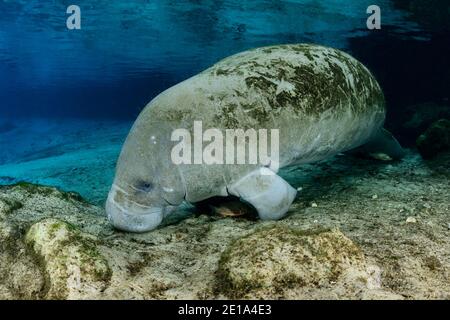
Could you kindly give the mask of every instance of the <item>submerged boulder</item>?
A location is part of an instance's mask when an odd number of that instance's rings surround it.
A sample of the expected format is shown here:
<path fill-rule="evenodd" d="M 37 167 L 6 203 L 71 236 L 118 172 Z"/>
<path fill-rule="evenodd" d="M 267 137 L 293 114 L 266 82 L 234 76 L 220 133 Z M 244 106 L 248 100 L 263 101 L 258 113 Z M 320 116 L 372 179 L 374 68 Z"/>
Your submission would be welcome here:
<path fill-rule="evenodd" d="M 366 264 L 364 256 L 360 248 L 338 230 L 325 230 L 303 231 L 277 226 L 255 232 L 234 242 L 222 255 L 218 273 L 222 289 L 230 296 L 235 298 L 252 297 L 266 298 L 282 294 L 284 290 L 307 287 L 321 287 L 335 283 L 346 274 L 352 273 L 359 275 L 363 285 L 368 281 L 365 274 Z"/>
<path fill-rule="evenodd" d="M 433 158 L 439 154 L 445 152 L 450 151 L 450 120 L 445 119 L 441 119 L 430 126 L 417 140 L 417 146 L 420 153 L 424 159 L 429 159 Z"/>
<path fill-rule="evenodd" d="M 101 254 L 97 248 L 97 238 L 81 232 L 72 225 L 57 219 L 47 219 L 32 225 L 25 237 L 25 243 L 30 246 L 34 253 L 42 263 L 49 280 L 48 286 L 47 298 L 72 299 L 81 298 L 87 294 L 94 297 L 106 289 L 111 278 L 111 270 L 106 259 Z"/>

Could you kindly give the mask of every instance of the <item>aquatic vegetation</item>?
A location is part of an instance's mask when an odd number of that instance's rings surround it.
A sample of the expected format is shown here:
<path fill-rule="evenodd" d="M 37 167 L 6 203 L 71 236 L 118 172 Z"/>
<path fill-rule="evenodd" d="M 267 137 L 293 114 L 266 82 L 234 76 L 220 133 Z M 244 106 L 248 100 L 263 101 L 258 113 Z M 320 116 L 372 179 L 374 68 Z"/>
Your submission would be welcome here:
<path fill-rule="evenodd" d="M 18 210 L 23 207 L 23 204 L 21 202 L 14 199 L 2 198 L 0 198 L 0 214 L 8 214 L 12 213 L 17 210 Z"/>
<path fill-rule="evenodd" d="M 418 21 L 422 25 L 428 29 L 437 32 L 446 32 L 450 31 L 450 3 L 446 0 L 394 0 L 395 4 L 400 7 L 408 10 L 412 12 L 414 19 Z"/>
<path fill-rule="evenodd" d="M 450 109 L 447 105 L 440 103 L 441 104 L 430 102 L 426 103 L 408 106 L 404 111 L 401 116 L 397 121 L 402 124 L 397 130 L 402 131 L 402 135 L 406 138 L 410 139 L 415 140 L 431 126 L 432 124 L 441 119 L 450 119 Z"/>
<path fill-rule="evenodd" d="M 193 203 L 217 196 L 236 196 L 254 206 L 262 220 L 278 220 L 284 217 L 297 191 L 278 175 L 279 168 L 324 160 L 339 153 L 360 147 L 369 154 L 384 154 L 391 159 L 401 159 L 404 154 L 401 146 L 391 134 L 383 128 L 386 110 L 382 91 L 374 76 L 358 61 L 342 51 L 314 44 L 291 44 L 258 48 L 242 52 L 222 60 L 203 72 L 163 92 L 149 103 L 136 120 L 123 147 L 117 163 L 115 178 L 106 202 L 106 211 L 111 222 L 117 229 L 132 232 L 146 232 L 154 229 L 170 214 L 168 207 L 177 207 L 184 201 Z M 258 104 L 271 116 L 259 123 L 259 117 L 245 108 Z M 267 128 L 276 128 L 270 131 L 270 155 L 267 154 Z M 203 150 L 203 140 L 211 141 Z M 229 128 L 231 118 L 237 127 Z M 184 117 L 173 119 L 173 113 Z M 225 149 L 223 132 L 226 132 Z M 153 188 L 142 188 L 147 184 Z"/>
<path fill-rule="evenodd" d="M 450 152 L 450 120 L 445 119 L 441 119 L 430 126 L 417 140 L 417 146 L 419 151 L 424 158 L 427 159 L 433 158 L 437 156 L 442 153 Z"/>

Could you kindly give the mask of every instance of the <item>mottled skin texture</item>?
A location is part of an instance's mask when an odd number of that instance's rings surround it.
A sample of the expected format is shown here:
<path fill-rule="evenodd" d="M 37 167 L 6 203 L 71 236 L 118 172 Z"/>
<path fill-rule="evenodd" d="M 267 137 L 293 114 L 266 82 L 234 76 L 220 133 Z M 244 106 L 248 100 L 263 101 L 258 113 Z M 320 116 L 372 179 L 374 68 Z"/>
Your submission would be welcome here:
<path fill-rule="evenodd" d="M 273 46 L 246 51 L 224 59 L 205 71 L 163 92 L 148 104 L 136 121 L 123 148 L 117 167 L 116 177 L 108 202 L 119 206 L 122 212 L 131 215 L 148 215 L 170 205 L 177 206 L 183 201 L 196 202 L 215 196 L 226 196 L 235 182 L 258 169 L 259 165 L 174 165 L 170 158 L 170 152 L 176 143 L 169 140 L 173 129 L 184 128 L 192 131 L 194 121 L 202 121 L 204 130 L 210 128 L 227 129 L 280 129 L 280 167 L 301 163 L 317 161 L 364 144 L 382 128 L 385 116 L 384 98 L 380 87 L 372 75 L 363 65 L 347 54 L 337 50 L 315 45 L 301 44 Z M 133 231 L 144 231 L 150 229 L 144 221 L 139 228 L 124 226 L 111 219 L 118 228 Z M 161 219 L 168 212 L 160 212 Z M 153 225 L 159 224 L 159 217 Z"/>

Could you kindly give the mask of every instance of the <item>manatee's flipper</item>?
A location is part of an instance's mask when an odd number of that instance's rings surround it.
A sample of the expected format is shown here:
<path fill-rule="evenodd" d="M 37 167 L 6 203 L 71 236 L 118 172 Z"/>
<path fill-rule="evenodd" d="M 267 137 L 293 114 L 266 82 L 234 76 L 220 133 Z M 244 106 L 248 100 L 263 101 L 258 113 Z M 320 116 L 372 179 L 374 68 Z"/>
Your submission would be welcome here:
<path fill-rule="evenodd" d="M 244 201 L 252 205 L 257 210 L 259 217 L 263 220 L 277 220 L 285 216 L 296 195 L 296 190 L 292 187 L 283 179 L 267 168 L 260 168 L 250 173 L 239 180 L 235 183 L 228 187 L 228 192 L 232 195 L 239 197 Z"/>
<path fill-rule="evenodd" d="M 380 160 L 398 160 L 404 157 L 405 151 L 399 143 L 391 133 L 382 127 L 372 138 L 371 140 L 362 146 L 351 151 L 351 153 L 358 154 L 362 154 Z"/>

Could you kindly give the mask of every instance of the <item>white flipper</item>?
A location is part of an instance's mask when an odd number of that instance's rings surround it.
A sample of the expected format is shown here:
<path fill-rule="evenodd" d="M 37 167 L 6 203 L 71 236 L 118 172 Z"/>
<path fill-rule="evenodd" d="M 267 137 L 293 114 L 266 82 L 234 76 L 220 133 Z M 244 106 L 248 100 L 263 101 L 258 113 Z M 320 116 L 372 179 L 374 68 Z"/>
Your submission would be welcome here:
<path fill-rule="evenodd" d="M 257 210 L 259 217 L 263 220 L 278 220 L 285 216 L 296 195 L 296 190 L 292 187 L 283 179 L 267 168 L 261 168 L 250 173 L 239 180 L 235 183 L 228 187 L 228 192 L 232 195 L 239 197 L 253 206 Z"/>

